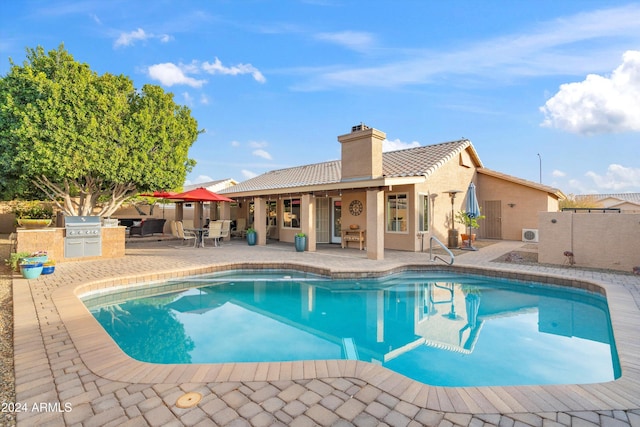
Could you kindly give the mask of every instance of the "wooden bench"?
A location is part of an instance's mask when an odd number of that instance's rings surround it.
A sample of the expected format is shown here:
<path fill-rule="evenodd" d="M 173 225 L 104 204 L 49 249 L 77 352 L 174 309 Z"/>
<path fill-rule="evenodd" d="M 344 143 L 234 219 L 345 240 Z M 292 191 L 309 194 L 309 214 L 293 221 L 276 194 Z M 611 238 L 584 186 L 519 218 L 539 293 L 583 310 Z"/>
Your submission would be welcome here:
<path fill-rule="evenodd" d="M 354 229 L 343 229 L 341 237 L 341 247 L 343 248 L 348 247 L 348 242 L 359 242 L 359 249 L 362 250 L 366 247 L 366 230 L 360 229 L 352 230 Z"/>

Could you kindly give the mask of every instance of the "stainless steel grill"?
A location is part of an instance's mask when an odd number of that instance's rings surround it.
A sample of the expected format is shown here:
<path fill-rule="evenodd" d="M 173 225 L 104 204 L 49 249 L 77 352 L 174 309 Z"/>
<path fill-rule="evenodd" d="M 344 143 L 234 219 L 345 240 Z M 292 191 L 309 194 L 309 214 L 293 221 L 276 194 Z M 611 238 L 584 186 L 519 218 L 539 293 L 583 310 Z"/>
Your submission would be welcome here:
<path fill-rule="evenodd" d="M 65 258 L 70 258 L 96 256 L 101 256 L 102 243 L 101 238 L 101 224 L 100 217 L 94 216 L 69 216 L 65 218 Z"/>

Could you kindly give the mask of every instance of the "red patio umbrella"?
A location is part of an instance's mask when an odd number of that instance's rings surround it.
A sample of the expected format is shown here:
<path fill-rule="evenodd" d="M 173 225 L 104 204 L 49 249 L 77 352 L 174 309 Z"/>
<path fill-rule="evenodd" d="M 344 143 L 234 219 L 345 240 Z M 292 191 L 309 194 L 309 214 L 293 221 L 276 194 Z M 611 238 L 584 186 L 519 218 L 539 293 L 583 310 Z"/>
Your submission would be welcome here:
<path fill-rule="evenodd" d="M 178 199 L 186 201 L 216 202 L 234 202 L 234 200 L 222 195 L 210 191 L 203 187 L 200 187 L 195 189 L 173 195 L 166 198 L 173 199 Z"/>
<path fill-rule="evenodd" d="M 170 199 L 174 199 L 189 202 L 234 202 L 234 200 L 222 195 L 210 191 L 203 187 L 198 188 L 174 195 L 175 196 L 167 197 Z M 200 221 L 202 225 L 203 219 L 201 214 Z"/>
<path fill-rule="evenodd" d="M 176 192 L 167 191 L 161 190 L 157 190 L 159 191 L 155 191 L 151 194 L 147 193 L 140 194 L 140 196 L 159 198 L 164 199 L 168 199 L 177 194 Z M 164 219 L 164 210 L 165 206 L 163 205 L 167 202 L 162 202 L 163 216 Z"/>

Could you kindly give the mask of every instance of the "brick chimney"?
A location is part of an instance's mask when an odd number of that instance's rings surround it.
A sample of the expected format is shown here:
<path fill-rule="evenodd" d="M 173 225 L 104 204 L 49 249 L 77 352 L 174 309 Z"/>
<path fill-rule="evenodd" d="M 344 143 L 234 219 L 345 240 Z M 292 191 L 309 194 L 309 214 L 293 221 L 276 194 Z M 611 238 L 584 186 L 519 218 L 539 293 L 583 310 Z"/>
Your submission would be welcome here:
<path fill-rule="evenodd" d="M 373 179 L 382 177 L 382 143 L 386 138 L 386 133 L 369 127 L 363 124 L 352 127 L 351 133 L 338 136 L 338 140 L 341 144 L 341 163 L 342 181 L 369 179 Z"/>

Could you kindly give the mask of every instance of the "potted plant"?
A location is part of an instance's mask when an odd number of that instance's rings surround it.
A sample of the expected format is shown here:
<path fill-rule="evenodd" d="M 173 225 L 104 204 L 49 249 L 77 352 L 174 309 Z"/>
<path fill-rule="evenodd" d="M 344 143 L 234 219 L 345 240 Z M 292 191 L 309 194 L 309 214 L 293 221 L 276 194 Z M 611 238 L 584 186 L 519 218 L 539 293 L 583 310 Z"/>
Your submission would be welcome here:
<path fill-rule="evenodd" d="M 478 229 L 479 225 L 478 220 L 483 219 L 486 217 L 484 215 L 480 215 L 476 217 L 470 216 L 467 212 L 463 211 L 459 211 L 455 216 L 456 222 L 464 225 L 465 229 Z M 477 238 L 475 233 L 466 234 L 468 233 L 461 233 L 462 240 L 464 246 L 464 242 L 468 242 L 465 244 L 470 247 L 472 243 Z"/>
<path fill-rule="evenodd" d="M 51 274 L 54 272 L 55 268 L 55 261 L 53 260 L 47 260 L 47 261 L 43 263 L 43 267 L 42 274 L 44 275 Z"/>
<path fill-rule="evenodd" d="M 300 232 L 295 235 L 295 248 L 297 252 L 304 252 L 306 248 L 307 238 L 305 233 L 301 232 Z"/>
<path fill-rule="evenodd" d="M 42 250 L 42 251 L 33 252 L 31 253 L 27 256 L 23 258 L 25 261 L 34 262 L 39 262 L 43 263 L 47 261 L 48 260 L 48 256 L 47 252 Z"/>
<path fill-rule="evenodd" d="M 13 209 L 13 213 L 15 214 L 18 225 L 25 228 L 43 228 L 47 227 L 51 224 L 53 216 L 53 210 L 50 206 L 46 206 L 37 201 L 32 201 L 30 202 L 21 202 Z"/>
<path fill-rule="evenodd" d="M 246 234 L 246 238 L 248 245 L 252 246 L 257 244 L 257 234 L 256 230 L 252 227 L 251 227 L 247 229 Z"/>
<path fill-rule="evenodd" d="M 12 254 L 11 252 L 9 259 L 5 259 L 5 263 L 10 266 L 12 271 L 19 271 L 19 265 L 24 258 L 28 257 L 31 253 L 27 252 L 16 252 L 18 253 L 13 252 Z"/>
<path fill-rule="evenodd" d="M 34 279 L 40 276 L 42 272 L 43 268 L 43 263 L 35 261 L 28 261 L 23 259 L 20 264 L 20 271 L 22 275 L 25 279 Z"/>

